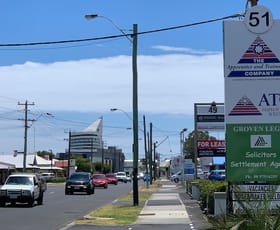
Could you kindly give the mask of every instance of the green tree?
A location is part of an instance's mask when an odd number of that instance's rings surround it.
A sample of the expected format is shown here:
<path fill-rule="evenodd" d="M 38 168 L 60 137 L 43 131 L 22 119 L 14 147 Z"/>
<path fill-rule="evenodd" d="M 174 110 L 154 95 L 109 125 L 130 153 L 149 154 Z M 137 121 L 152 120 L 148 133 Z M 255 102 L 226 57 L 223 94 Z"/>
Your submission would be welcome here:
<path fill-rule="evenodd" d="M 183 150 L 185 157 L 185 158 L 192 159 L 194 163 L 195 161 L 195 147 L 194 143 L 195 131 L 191 131 L 193 132 L 190 132 L 187 138 L 185 138 L 183 146 Z M 215 140 L 216 138 L 217 137 L 210 136 L 208 131 L 197 131 L 197 140 Z"/>
<path fill-rule="evenodd" d="M 72 156 L 70 157 L 76 160 L 77 171 L 81 171 L 90 172 L 92 167 L 94 166 L 91 167 L 91 163 L 90 160 L 81 156 L 73 155 L 75 156 Z M 93 170 L 94 171 L 95 171 L 94 167 Z"/>
<path fill-rule="evenodd" d="M 49 158 L 49 159 L 53 159 L 54 158 L 54 154 L 50 151 L 42 150 L 44 151 L 37 151 L 37 155 L 44 158 L 46 156 L 50 157 Z"/>

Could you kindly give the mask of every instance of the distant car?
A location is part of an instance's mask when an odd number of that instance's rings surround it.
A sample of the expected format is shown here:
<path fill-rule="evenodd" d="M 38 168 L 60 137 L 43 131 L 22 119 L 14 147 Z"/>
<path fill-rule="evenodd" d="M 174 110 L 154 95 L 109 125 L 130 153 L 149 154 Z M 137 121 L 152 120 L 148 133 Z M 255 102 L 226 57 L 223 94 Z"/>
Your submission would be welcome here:
<path fill-rule="evenodd" d="M 150 181 L 150 175 L 148 174 L 144 174 L 143 179 L 144 182 L 149 181 Z"/>
<path fill-rule="evenodd" d="M 125 176 L 127 177 L 127 182 L 132 182 L 132 179 L 130 175 Z"/>
<path fill-rule="evenodd" d="M 170 180 L 176 183 L 178 183 L 181 179 L 181 171 L 176 172 L 175 174 L 171 175 Z"/>
<path fill-rule="evenodd" d="M 65 195 L 72 194 L 75 192 L 86 192 L 88 195 L 93 194 L 94 194 L 95 190 L 95 187 L 92 181 L 90 172 L 74 172 L 76 173 L 72 173 L 66 182 L 65 187 Z"/>
<path fill-rule="evenodd" d="M 125 172 L 118 172 L 114 175 L 116 175 L 117 180 L 122 182 L 127 183 L 127 177 Z"/>
<path fill-rule="evenodd" d="M 45 180 L 48 181 L 49 181 L 53 178 L 55 178 L 55 177 L 54 173 L 41 173 L 40 176 L 40 178 Z"/>
<path fill-rule="evenodd" d="M 200 169 L 198 169 L 197 172 L 197 178 L 200 179 L 205 179 L 206 177 L 205 173 Z"/>
<path fill-rule="evenodd" d="M 226 174 L 225 170 L 221 169 L 217 170 L 211 170 L 209 175 L 208 178 L 210 180 L 216 180 L 221 181 L 225 180 L 226 176 Z"/>
<path fill-rule="evenodd" d="M 139 172 L 137 176 L 138 179 L 143 179 L 144 175 L 144 173 L 143 172 Z"/>
<path fill-rule="evenodd" d="M 106 174 L 93 174 L 92 179 L 93 183 L 95 187 L 101 187 L 105 189 L 109 188 L 108 187 L 108 181 L 106 176 L 104 175 Z"/>
<path fill-rule="evenodd" d="M 110 173 L 109 173 L 105 174 L 105 175 L 107 179 L 108 184 L 112 184 L 117 185 L 118 183 L 118 181 L 115 175 L 116 174 Z"/>

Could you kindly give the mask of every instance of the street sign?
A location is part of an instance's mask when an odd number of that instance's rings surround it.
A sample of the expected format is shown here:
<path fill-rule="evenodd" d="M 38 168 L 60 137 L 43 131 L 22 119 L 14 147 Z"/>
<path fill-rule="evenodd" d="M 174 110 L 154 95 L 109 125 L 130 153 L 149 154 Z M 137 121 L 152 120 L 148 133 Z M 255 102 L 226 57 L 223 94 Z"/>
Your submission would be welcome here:
<path fill-rule="evenodd" d="M 209 131 L 220 130 L 224 130 L 224 105 L 219 103 L 211 102 L 213 103 L 196 103 L 195 106 L 195 119 L 196 127 L 198 131 Z"/>
<path fill-rule="evenodd" d="M 280 57 L 279 40 L 280 20 L 273 20 L 270 10 L 263 6 L 253 6 L 246 13 L 244 21 L 224 21 L 224 51 L 225 103 L 225 114 L 226 134 L 227 156 L 226 160 L 227 178 L 228 181 L 261 181 L 274 182 L 280 180 L 279 167 L 280 169 L 280 145 L 279 141 L 280 135 L 280 92 L 279 88 L 280 78 Z"/>

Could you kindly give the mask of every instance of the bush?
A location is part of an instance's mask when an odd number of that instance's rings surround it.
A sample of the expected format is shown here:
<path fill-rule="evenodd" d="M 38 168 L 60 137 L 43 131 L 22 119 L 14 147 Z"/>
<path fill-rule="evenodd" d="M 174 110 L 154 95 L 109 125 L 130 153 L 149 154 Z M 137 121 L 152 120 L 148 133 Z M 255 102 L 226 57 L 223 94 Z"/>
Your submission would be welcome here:
<path fill-rule="evenodd" d="M 212 214 L 214 214 L 214 192 L 223 192 L 227 191 L 227 182 L 223 181 L 219 181 L 199 180 L 195 180 L 198 182 L 200 191 L 200 197 L 199 199 L 202 211 L 203 210 L 207 210 L 207 213 Z"/>
<path fill-rule="evenodd" d="M 57 178 L 52 178 L 47 180 L 47 182 L 56 183 L 61 183 L 66 182 L 66 178 L 64 177 L 55 177 Z"/>

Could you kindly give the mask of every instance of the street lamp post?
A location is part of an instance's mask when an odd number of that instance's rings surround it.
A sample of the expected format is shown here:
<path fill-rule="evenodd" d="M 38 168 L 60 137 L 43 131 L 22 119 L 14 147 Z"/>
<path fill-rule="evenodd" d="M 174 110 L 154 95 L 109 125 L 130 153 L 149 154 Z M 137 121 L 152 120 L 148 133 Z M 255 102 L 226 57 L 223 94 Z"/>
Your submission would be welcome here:
<path fill-rule="evenodd" d="M 138 157 L 139 153 L 138 138 L 138 84 L 137 63 L 137 50 L 138 26 L 137 24 L 133 24 L 133 33 L 131 34 L 131 38 L 126 34 L 109 18 L 95 14 L 89 14 L 84 16 L 87 19 L 94 19 L 98 17 L 106 19 L 108 21 L 116 28 L 131 42 L 133 46 L 132 53 L 132 61 L 133 83 L 133 102 L 132 100 L 133 108 L 133 147 L 132 145 L 133 151 L 133 202 L 134 206 L 138 206 L 139 204 L 138 184 L 138 180 L 137 176 L 138 172 Z"/>

